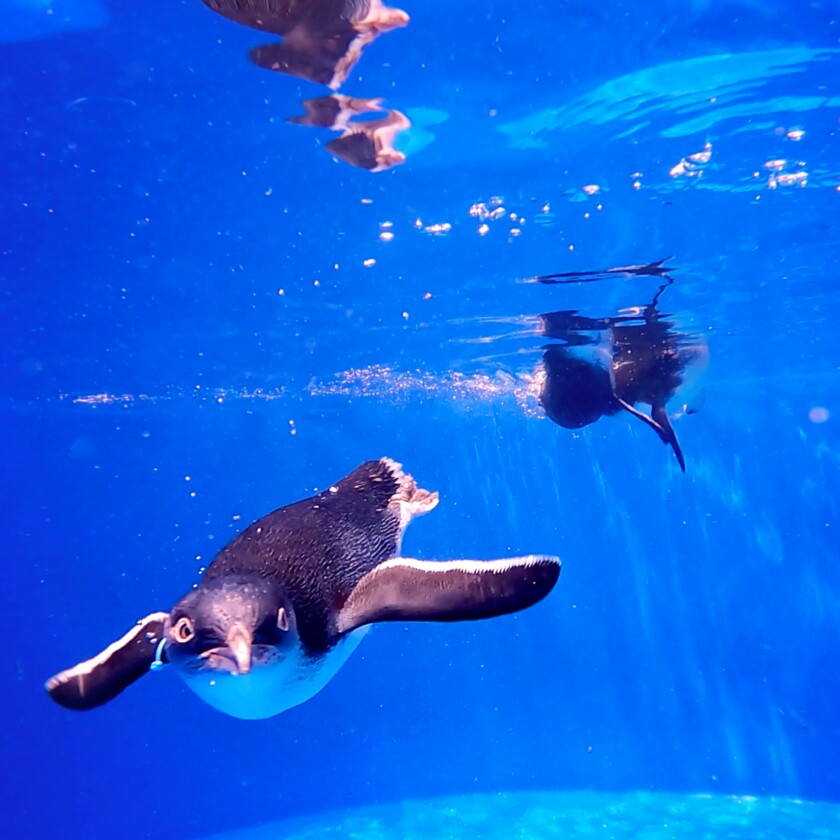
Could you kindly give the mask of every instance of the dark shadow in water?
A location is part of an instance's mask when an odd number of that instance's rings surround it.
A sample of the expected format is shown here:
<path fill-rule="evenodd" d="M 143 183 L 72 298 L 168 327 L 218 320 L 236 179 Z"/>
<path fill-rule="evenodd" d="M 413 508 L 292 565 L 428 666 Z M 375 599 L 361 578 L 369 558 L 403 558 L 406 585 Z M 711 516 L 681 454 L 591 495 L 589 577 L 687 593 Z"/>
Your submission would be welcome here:
<path fill-rule="evenodd" d="M 677 331 L 670 315 L 659 311 L 660 296 L 674 282 L 663 260 L 655 263 L 589 272 L 546 275 L 534 279 L 547 284 L 590 282 L 621 276 L 655 276 L 663 280 L 650 304 L 643 307 L 620 310 L 616 315 L 588 317 L 575 310 L 556 311 L 540 315 L 542 334 L 559 342 L 545 346 L 538 374 L 540 403 L 549 418 L 563 428 L 576 429 L 589 425 L 602 417 L 627 411 L 653 429 L 664 443 L 670 445 L 684 473 L 685 463 L 681 448 L 666 410 L 666 405 L 686 382 L 689 368 L 706 366 L 707 348 L 702 337 Z M 650 415 L 638 409 L 636 404 L 650 405 Z M 684 413 L 694 413 L 687 405 Z"/>
<path fill-rule="evenodd" d="M 281 36 L 281 41 L 252 49 L 248 54 L 252 62 L 262 68 L 287 74 L 326 86 L 335 91 L 344 83 L 366 47 L 383 34 L 409 24 L 409 16 L 402 10 L 386 6 L 379 0 L 202 0 L 207 7 L 236 23 Z M 345 162 L 373 172 L 383 171 L 403 162 L 406 156 L 392 147 L 396 135 L 410 126 L 410 121 L 400 111 L 383 109 L 380 99 L 363 99 L 334 95 L 302 101 L 307 115 L 290 119 L 292 123 L 328 128 L 342 132 L 340 137 L 326 144 L 327 150 Z M 350 121 L 349 117 L 367 111 L 379 111 L 387 113 L 383 118 L 369 121 Z"/>

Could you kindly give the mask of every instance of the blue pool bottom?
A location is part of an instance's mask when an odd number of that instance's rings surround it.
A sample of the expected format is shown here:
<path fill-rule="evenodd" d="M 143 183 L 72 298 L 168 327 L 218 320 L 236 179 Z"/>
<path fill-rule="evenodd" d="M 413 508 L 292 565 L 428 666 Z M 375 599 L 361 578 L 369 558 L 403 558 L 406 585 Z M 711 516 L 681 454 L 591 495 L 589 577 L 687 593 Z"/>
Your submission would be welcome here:
<path fill-rule="evenodd" d="M 840 838 L 840 804 L 811 802 L 782 798 L 638 792 L 612 793 L 582 791 L 530 791 L 412 800 L 380 806 L 327 813 L 293 820 L 276 822 L 218 835 L 206 840 L 316 840 L 321 837 L 351 840 L 537 840 L 544 838 L 597 838 L 605 840 L 732 840 L 795 840 L 815 838 Z"/>

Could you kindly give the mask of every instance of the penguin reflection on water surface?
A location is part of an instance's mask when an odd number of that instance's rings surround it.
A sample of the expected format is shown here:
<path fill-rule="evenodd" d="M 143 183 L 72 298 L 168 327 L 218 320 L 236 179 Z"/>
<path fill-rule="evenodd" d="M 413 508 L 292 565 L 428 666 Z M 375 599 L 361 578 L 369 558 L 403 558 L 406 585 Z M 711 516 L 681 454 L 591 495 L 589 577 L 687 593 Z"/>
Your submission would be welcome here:
<path fill-rule="evenodd" d="M 386 6 L 379 0 L 202 0 L 209 9 L 236 23 L 281 36 L 283 41 L 254 48 L 249 55 L 252 62 L 262 68 L 291 75 L 328 86 L 335 91 L 344 83 L 365 49 L 382 34 L 409 25 L 409 16 L 403 10 Z"/>
<path fill-rule="evenodd" d="M 322 127 L 341 132 L 341 136 L 326 143 L 325 149 L 336 157 L 352 165 L 374 172 L 382 172 L 404 162 L 406 155 L 395 148 L 395 140 L 400 133 L 411 127 L 411 121 L 401 111 L 383 108 L 381 99 L 364 99 L 335 94 L 302 101 L 307 113 L 289 119 L 288 122 L 295 124 Z M 385 112 L 385 116 L 378 119 L 359 120 L 355 117 L 368 112 Z"/>
<path fill-rule="evenodd" d="M 498 560 L 423 561 L 399 557 L 402 534 L 412 518 L 435 508 L 439 494 L 420 489 L 395 461 L 385 458 L 365 463 L 322 493 L 272 512 L 250 525 L 219 552 L 196 588 L 177 602 L 170 612 L 152 613 L 101 653 L 49 679 L 45 688 L 56 702 L 71 709 L 88 709 L 104 704 L 149 671 L 169 662 L 204 701 L 233 717 L 255 719 L 273 716 L 312 697 L 334 676 L 359 643 L 368 625 L 386 621 L 452 621 L 481 619 L 511 613 L 533 605 L 549 593 L 559 577 L 560 561 L 554 557 L 536 555 Z"/>
<path fill-rule="evenodd" d="M 593 272 L 546 275 L 535 279 L 547 284 L 583 282 L 605 279 L 611 275 L 660 277 L 665 280 L 649 305 L 621 310 L 617 315 L 600 318 L 584 316 L 576 310 L 564 310 L 540 315 L 541 334 L 564 343 L 547 345 L 537 375 L 540 403 L 549 418 L 565 428 L 576 429 L 590 424 L 602 417 L 627 411 L 653 429 L 663 442 L 671 447 L 682 471 L 685 472 L 685 460 L 665 405 L 675 396 L 690 391 L 692 375 L 705 368 L 709 355 L 703 337 L 676 331 L 674 322 L 658 310 L 660 294 L 673 282 L 661 262 Z M 650 416 L 635 407 L 640 403 L 650 405 Z M 687 405 L 684 413 L 694 413 Z"/>

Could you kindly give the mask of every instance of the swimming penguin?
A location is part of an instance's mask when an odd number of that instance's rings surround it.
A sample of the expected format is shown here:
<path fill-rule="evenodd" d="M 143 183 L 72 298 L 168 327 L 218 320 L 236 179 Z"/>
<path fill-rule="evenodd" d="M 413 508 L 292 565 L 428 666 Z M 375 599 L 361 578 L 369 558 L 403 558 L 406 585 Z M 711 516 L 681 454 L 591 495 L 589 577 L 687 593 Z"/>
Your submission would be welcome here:
<path fill-rule="evenodd" d="M 648 425 L 673 452 L 682 471 L 686 471 L 685 458 L 667 412 L 667 402 L 696 386 L 698 371 L 704 369 L 708 360 L 708 350 L 703 336 L 677 331 L 675 322 L 659 311 L 659 298 L 674 281 L 667 273 L 670 269 L 660 262 L 595 271 L 544 275 L 533 279 L 547 285 L 598 281 L 613 276 L 654 276 L 664 280 L 648 306 L 624 308 L 611 317 L 588 317 L 575 310 L 562 310 L 539 315 L 539 333 L 562 343 L 547 345 L 537 371 L 540 404 L 550 419 L 565 428 L 576 429 L 590 424 L 602 417 L 626 411 Z M 651 410 L 649 415 L 637 408 L 636 404 L 648 404 Z"/>
<path fill-rule="evenodd" d="M 683 351 L 687 338 L 673 330 L 674 322 L 663 320 L 655 305 L 643 309 L 643 323 L 629 324 L 617 322 L 611 329 L 612 363 L 610 367 L 612 390 L 621 407 L 648 424 L 666 445 L 670 445 L 683 473 L 686 469 L 683 453 L 666 410 L 666 403 L 679 389 L 687 362 L 692 356 Z M 651 408 L 650 416 L 635 408 L 635 403 L 647 403 Z"/>
<path fill-rule="evenodd" d="M 428 561 L 399 557 L 402 534 L 412 518 L 435 508 L 439 494 L 418 488 L 413 478 L 391 459 L 366 462 L 324 492 L 274 511 L 250 525 L 219 552 L 197 587 L 178 601 L 169 613 L 155 612 L 140 620 L 128 633 L 95 656 L 49 679 L 45 687 L 52 698 L 66 708 L 84 710 L 105 704 L 146 673 L 169 663 L 204 701 L 229 715 L 249 719 L 267 718 L 308 700 L 327 684 L 357 646 L 369 624 L 387 621 L 455 621 L 487 618 L 514 612 L 535 604 L 551 591 L 560 574 L 560 560 L 545 555 L 486 561 L 464 560 Z"/>
<path fill-rule="evenodd" d="M 667 413 L 666 404 L 682 385 L 685 368 L 699 357 L 700 344 L 692 343 L 695 339 L 672 330 L 674 323 L 661 319 L 655 307 L 648 307 L 639 315 L 620 315 L 610 319 L 589 319 L 575 313 L 557 312 L 540 315 L 543 333 L 553 338 L 563 338 L 565 343 L 546 345 L 538 372 L 539 400 L 548 417 L 560 426 L 573 429 L 589 425 L 603 416 L 614 415 L 624 410 L 646 423 L 673 451 L 681 469 L 685 473 L 685 462 L 681 447 Z M 635 407 L 640 402 L 651 406 L 650 416 Z M 592 331 L 597 337 L 591 338 L 581 331 Z M 558 330 L 567 318 L 568 324 Z"/>

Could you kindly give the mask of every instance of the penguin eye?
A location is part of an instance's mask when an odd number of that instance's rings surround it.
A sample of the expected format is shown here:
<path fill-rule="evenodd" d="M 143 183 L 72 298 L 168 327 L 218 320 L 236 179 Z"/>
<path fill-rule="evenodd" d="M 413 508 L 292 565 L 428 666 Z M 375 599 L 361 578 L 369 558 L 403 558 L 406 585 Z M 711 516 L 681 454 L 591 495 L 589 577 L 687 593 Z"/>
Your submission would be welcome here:
<path fill-rule="evenodd" d="M 173 629 L 174 635 L 177 641 L 184 643 L 191 641 L 195 635 L 195 630 L 192 621 L 186 616 L 182 616 L 176 623 Z"/>

